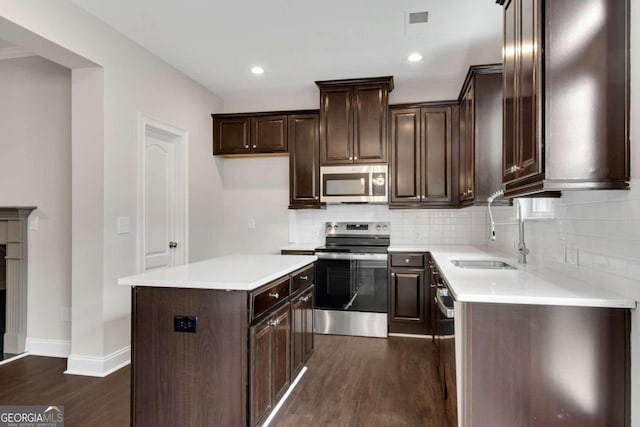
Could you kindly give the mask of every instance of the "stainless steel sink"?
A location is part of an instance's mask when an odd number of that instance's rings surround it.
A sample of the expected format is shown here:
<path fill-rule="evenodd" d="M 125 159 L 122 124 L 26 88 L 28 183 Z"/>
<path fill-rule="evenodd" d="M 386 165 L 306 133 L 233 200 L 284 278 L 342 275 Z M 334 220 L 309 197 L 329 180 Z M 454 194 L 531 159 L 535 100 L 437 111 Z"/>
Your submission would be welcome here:
<path fill-rule="evenodd" d="M 510 265 L 502 261 L 494 260 L 452 260 L 451 262 L 457 267 L 461 268 L 476 269 L 482 269 L 505 270 L 516 270 L 517 268 Z"/>

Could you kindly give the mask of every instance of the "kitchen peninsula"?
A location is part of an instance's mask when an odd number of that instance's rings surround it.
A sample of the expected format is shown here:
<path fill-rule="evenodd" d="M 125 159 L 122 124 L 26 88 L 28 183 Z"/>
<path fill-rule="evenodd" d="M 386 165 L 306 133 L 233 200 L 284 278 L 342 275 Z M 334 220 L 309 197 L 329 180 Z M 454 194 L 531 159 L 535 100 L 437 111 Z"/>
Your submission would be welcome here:
<path fill-rule="evenodd" d="M 313 349 L 313 289 L 315 256 L 247 255 L 232 255 L 166 269 L 153 271 L 119 279 L 119 285 L 132 286 L 132 426 L 220 425 L 231 426 L 257 425 L 266 420 L 278 401 L 282 398 Z"/>

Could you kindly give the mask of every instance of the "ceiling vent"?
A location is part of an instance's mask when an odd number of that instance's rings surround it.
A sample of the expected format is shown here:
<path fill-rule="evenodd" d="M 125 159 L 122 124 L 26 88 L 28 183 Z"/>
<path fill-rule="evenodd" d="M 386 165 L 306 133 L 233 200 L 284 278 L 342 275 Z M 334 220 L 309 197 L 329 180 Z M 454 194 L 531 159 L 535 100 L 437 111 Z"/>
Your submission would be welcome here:
<path fill-rule="evenodd" d="M 429 16 L 429 11 L 415 11 L 409 12 L 408 10 L 405 14 L 405 36 L 414 36 L 426 34 L 426 30 Z"/>

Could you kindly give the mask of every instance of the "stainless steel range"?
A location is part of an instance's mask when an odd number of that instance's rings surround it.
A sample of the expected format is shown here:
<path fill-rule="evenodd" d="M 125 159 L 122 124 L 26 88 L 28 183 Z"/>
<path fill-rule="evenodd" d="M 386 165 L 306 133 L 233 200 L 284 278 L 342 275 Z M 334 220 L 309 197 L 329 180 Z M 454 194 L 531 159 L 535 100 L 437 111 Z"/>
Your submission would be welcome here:
<path fill-rule="evenodd" d="M 316 333 L 381 337 L 387 337 L 388 301 L 388 282 L 387 249 L 390 243 L 388 222 L 327 222 L 325 232 L 325 245 L 314 249 L 318 259 L 316 270 L 316 308 L 315 313 Z"/>

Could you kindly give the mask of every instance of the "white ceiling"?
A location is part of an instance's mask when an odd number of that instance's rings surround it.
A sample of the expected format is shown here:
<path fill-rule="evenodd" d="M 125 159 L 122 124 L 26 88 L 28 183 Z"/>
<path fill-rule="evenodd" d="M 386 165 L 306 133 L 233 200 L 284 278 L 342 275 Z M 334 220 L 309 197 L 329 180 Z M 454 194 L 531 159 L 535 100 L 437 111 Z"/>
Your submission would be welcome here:
<path fill-rule="evenodd" d="M 396 87 L 451 81 L 459 88 L 469 65 L 501 61 L 502 9 L 493 0 L 295 0 L 71 0 L 78 5 L 146 48 L 225 99 L 248 96 L 253 93 L 281 90 L 308 90 L 315 80 L 391 75 L 395 78 Z M 429 10 L 429 23 L 424 35 L 405 36 L 405 11 Z M 407 55 L 414 51 L 422 53 L 424 59 L 415 65 L 407 62 Z M 255 76 L 248 71 L 255 64 L 265 67 L 265 75 Z"/>

